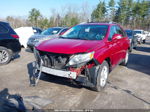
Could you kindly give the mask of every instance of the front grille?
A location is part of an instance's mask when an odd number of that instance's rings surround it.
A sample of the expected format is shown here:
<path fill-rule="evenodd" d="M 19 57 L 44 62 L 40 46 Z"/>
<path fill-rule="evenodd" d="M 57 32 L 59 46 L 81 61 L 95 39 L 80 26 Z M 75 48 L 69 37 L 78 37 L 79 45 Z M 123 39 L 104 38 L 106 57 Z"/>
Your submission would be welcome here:
<path fill-rule="evenodd" d="M 66 69 L 66 64 L 68 63 L 69 59 L 70 56 L 65 54 L 60 54 L 45 52 L 40 52 L 41 57 L 44 63 L 44 66 L 47 67 L 57 69 Z"/>

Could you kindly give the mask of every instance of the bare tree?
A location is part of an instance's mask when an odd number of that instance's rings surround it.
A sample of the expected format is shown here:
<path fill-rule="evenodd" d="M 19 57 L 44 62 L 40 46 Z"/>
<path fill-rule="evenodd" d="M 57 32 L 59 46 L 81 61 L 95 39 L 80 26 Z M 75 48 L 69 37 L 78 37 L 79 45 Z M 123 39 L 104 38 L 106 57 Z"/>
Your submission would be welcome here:
<path fill-rule="evenodd" d="M 83 2 L 82 6 L 81 7 L 81 14 L 80 12 L 81 21 L 84 22 L 85 20 L 85 22 L 90 20 L 90 14 L 91 16 L 90 7 L 88 3 L 89 2 Z"/>

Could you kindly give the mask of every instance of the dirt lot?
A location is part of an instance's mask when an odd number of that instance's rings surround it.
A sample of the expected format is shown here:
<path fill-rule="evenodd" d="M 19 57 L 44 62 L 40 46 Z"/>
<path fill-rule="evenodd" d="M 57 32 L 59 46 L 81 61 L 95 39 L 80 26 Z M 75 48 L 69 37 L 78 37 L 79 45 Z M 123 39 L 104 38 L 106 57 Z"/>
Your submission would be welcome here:
<path fill-rule="evenodd" d="M 67 108 L 74 109 L 150 109 L 150 41 L 147 40 L 146 44 L 141 45 L 135 50 L 130 55 L 129 63 L 127 67 L 117 66 L 111 73 L 109 78 L 109 82 L 106 88 L 103 92 L 96 92 L 84 87 L 79 87 L 75 86 L 65 79 L 47 75 L 43 75 L 37 87 L 29 87 L 29 77 L 32 71 L 32 66 L 31 62 L 35 61 L 33 54 L 22 49 L 22 52 L 20 53 L 20 57 L 11 62 L 10 64 L 0 67 L 0 96 L 8 92 L 13 95 L 16 94 L 20 94 L 24 99 L 24 101 L 39 108 L 58 109 L 69 109 Z"/>

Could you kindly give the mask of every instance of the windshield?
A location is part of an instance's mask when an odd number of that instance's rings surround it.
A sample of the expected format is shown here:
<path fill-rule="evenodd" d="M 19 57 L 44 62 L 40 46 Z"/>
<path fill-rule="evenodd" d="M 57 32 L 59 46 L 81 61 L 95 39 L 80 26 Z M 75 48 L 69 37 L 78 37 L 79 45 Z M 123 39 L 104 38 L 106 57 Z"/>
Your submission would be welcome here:
<path fill-rule="evenodd" d="M 67 39 L 74 39 L 89 40 L 101 40 L 105 37 L 108 27 L 108 25 L 78 25 L 74 27 L 73 27 L 63 34 L 61 37 Z"/>
<path fill-rule="evenodd" d="M 134 31 L 136 35 L 137 34 L 141 34 L 143 32 L 139 31 Z"/>
<path fill-rule="evenodd" d="M 128 36 L 132 36 L 133 34 L 132 30 L 125 30 L 125 32 L 126 32 Z"/>
<path fill-rule="evenodd" d="M 45 35 L 51 35 L 58 34 L 61 29 L 62 28 L 49 28 L 45 30 L 40 34 Z"/>

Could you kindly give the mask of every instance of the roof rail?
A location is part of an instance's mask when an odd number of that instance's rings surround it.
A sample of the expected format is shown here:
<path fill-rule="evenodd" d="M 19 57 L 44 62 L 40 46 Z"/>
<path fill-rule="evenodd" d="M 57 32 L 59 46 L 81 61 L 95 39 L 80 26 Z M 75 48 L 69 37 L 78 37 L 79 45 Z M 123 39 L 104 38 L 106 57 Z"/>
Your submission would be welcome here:
<path fill-rule="evenodd" d="M 115 24 L 119 24 L 117 22 L 109 21 L 93 21 L 95 22 L 92 21 L 87 23 L 104 23 Z"/>
<path fill-rule="evenodd" d="M 89 22 L 82 22 L 79 24 L 84 24 Z"/>

